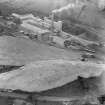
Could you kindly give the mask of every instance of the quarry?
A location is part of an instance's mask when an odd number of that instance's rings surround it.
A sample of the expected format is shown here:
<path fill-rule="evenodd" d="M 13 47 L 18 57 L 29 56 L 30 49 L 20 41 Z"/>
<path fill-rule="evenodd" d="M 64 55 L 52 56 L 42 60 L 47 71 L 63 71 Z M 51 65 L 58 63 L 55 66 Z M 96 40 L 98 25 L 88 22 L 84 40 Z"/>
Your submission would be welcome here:
<path fill-rule="evenodd" d="M 54 1 L 46 0 L 26 0 L 25 2 L 22 0 L 1 0 L 0 3 L 0 105 L 47 105 L 51 104 L 58 105 L 60 104 L 65 105 L 104 105 L 105 103 L 105 48 L 105 4 L 104 0 L 95 0 L 97 1 L 89 0 L 53 0 Z"/>

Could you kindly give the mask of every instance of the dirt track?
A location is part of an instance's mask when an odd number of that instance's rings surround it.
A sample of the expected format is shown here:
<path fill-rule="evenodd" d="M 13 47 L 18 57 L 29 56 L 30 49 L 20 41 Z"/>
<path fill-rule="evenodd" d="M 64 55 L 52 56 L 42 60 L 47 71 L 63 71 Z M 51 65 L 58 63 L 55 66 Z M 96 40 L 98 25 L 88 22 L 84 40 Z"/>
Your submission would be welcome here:
<path fill-rule="evenodd" d="M 12 37 L 8 37 L 4 36 L 5 37 L 0 37 L 0 59 L 1 59 L 0 63 L 2 64 L 4 61 L 4 64 L 13 65 L 24 65 L 30 62 L 42 60 L 47 60 L 58 59 L 75 60 L 79 60 L 80 56 L 80 52 L 74 51 L 70 49 L 71 50 L 67 51 L 63 49 L 57 48 L 52 46 L 46 45 L 42 43 L 33 41 L 28 39 Z M 11 59 L 10 61 L 8 60 Z"/>

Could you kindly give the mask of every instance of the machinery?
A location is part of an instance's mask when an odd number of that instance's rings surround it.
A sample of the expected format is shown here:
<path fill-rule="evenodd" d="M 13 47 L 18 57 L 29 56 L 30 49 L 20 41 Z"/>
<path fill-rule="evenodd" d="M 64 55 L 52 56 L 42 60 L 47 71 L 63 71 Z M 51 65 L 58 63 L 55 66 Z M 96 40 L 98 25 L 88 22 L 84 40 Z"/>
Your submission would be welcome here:
<path fill-rule="evenodd" d="M 94 46 L 97 47 L 101 47 L 99 43 L 83 39 L 77 36 L 73 35 L 70 34 L 63 31 L 62 30 L 62 21 L 59 21 L 55 22 L 54 19 L 54 14 L 52 11 L 52 15 L 51 13 L 50 18 L 46 17 L 43 18 L 45 19 L 38 18 L 40 17 L 35 17 L 31 14 L 24 15 L 20 15 L 13 13 L 12 16 L 8 17 L 8 19 L 3 19 L 3 17 L 0 17 L 0 22 L 1 30 L 3 34 L 9 35 L 17 37 L 25 37 L 29 38 L 33 40 L 37 40 L 41 42 L 47 43 L 47 44 L 61 48 L 68 49 L 73 49 L 82 50 L 94 53 L 95 51 Z M 93 46 L 92 48 L 90 47 Z"/>
<path fill-rule="evenodd" d="M 54 19 L 54 12 L 52 12 L 52 15 L 51 13 L 50 18 L 46 17 L 43 18 L 45 19 L 38 18 L 40 17 L 35 17 L 31 14 L 27 15 L 20 15 L 13 13 L 12 16 L 13 16 L 20 19 L 22 22 L 22 24 L 20 26 L 20 32 L 22 32 L 27 36 L 33 40 L 39 40 L 41 42 L 47 43 L 47 44 L 62 48 L 67 49 L 76 49 L 85 51 L 95 53 L 95 49 L 90 47 L 91 46 L 101 47 L 99 46 L 101 45 L 97 42 L 95 42 L 83 39 L 77 36 L 73 35 L 70 34 L 63 31 L 62 30 L 62 21 L 55 22 Z"/>

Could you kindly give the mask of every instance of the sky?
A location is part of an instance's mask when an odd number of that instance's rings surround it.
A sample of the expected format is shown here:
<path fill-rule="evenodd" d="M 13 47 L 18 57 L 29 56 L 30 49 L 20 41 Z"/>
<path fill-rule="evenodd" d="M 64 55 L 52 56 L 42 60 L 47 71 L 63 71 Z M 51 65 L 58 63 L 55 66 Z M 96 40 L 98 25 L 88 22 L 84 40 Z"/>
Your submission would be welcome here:
<path fill-rule="evenodd" d="M 67 4 L 69 0 L 0 0 L 0 2 L 8 3 L 8 5 L 13 7 L 16 8 L 20 8 L 23 7 L 21 8 L 25 7 L 23 8 L 33 9 L 37 11 L 48 12 L 52 10 L 53 9 L 63 6 Z"/>

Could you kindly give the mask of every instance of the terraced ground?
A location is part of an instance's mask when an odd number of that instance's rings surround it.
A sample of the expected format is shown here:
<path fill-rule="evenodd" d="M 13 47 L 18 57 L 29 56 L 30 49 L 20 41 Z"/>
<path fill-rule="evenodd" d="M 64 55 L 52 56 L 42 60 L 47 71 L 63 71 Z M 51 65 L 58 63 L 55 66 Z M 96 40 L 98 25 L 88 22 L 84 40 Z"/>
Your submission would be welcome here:
<path fill-rule="evenodd" d="M 104 65 L 98 64 L 95 63 L 100 62 L 99 60 L 92 60 L 88 62 L 81 62 L 80 59 L 80 52 L 73 50 L 71 50 L 67 51 L 63 49 L 59 49 L 52 46 L 45 45 L 41 43 L 32 41 L 28 39 L 12 37 L 10 36 L 4 36 L 0 37 L 0 55 L 0 61 L 1 65 L 13 65 L 20 66 L 25 65 L 25 67 L 20 67 L 20 69 L 12 70 L 14 71 L 6 72 L 6 71 L 0 75 L 0 87 L 4 89 L 20 89 L 24 91 L 34 92 L 36 91 L 40 91 L 50 89 L 52 90 L 40 93 L 43 95 L 59 96 L 70 97 L 80 96 L 82 97 L 87 94 L 92 94 L 97 95 L 103 93 L 104 89 L 104 85 L 101 80 L 100 74 L 104 71 Z M 88 83 L 85 88 L 81 86 L 80 81 L 76 80 L 78 76 L 87 77 L 85 78 L 92 76 L 98 76 L 97 78 L 85 79 L 85 82 Z M 51 89 L 55 87 L 57 89 Z M 87 91 L 88 87 L 90 89 Z M 38 104 L 42 104 L 44 103 L 40 103 Z M 65 84 L 66 84 L 68 85 L 64 85 Z M 63 84 L 64 86 L 62 87 Z M 60 86 L 57 88 L 56 87 Z"/>

